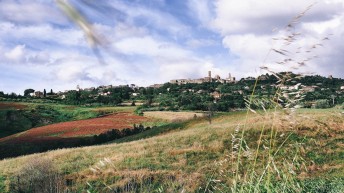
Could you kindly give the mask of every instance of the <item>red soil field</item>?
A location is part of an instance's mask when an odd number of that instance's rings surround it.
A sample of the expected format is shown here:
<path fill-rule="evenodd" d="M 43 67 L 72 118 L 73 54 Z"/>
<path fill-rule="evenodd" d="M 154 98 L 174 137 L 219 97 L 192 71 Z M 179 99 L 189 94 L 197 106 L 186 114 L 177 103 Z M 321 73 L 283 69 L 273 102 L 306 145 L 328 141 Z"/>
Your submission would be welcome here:
<path fill-rule="evenodd" d="M 11 109 L 23 109 L 27 107 L 26 105 L 15 103 L 10 103 L 0 102 L 0 110 Z"/>
<path fill-rule="evenodd" d="M 135 115 L 131 113 L 123 113 L 117 113 L 103 117 L 84 120 L 66 122 L 53 124 L 45 126 L 34 128 L 22 133 L 17 134 L 0 139 L 0 142 L 11 143 L 34 142 L 41 141 L 39 142 L 62 139 L 82 137 L 96 135 L 110 131 L 108 130 L 116 129 L 133 128 L 133 124 L 139 124 L 145 122 L 150 119 L 145 117 Z"/>

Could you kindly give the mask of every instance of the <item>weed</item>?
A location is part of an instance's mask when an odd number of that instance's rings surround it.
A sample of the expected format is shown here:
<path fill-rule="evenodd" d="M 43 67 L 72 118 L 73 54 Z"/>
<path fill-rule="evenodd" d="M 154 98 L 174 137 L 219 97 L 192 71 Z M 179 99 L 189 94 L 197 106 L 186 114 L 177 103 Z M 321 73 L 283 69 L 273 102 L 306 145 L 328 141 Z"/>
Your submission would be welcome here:
<path fill-rule="evenodd" d="M 339 193 L 344 192 L 344 179 L 342 178 L 326 179 L 320 178 L 322 179 L 314 179 L 306 180 L 302 182 L 303 193 L 309 192 L 324 193 Z"/>
<path fill-rule="evenodd" d="M 0 175 L 0 192 L 6 192 L 6 185 L 5 184 L 6 178 Z"/>
<path fill-rule="evenodd" d="M 18 172 L 12 179 L 10 185 L 10 192 L 17 193 L 15 192 L 22 193 L 39 193 L 43 192 L 50 193 L 59 193 L 65 192 L 64 182 L 63 182 L 62 178 L 58 172 L 55 168 L 51 160 L 42 158 L 36 157 L 30 160 L 29 160 L 27 164 L 22 167 Z"/>
<path fill-rule="evenodd" d="M 277 77 L 277 89 L 274 95 L 270 98 L 255 97 L 255 91 L 260 77 L 257 78 L 250 97 L 245 100 L 247 110 L 246 117 L 242 126 L 238 126 L 232 135 L 232 139 L 223 142 L 226 146 L 230 145 L 229 151 L 226 158 L 216 163 L 218 170 L 209 181 L 205 191 L 214 192 L 287 192 L 300 192 L 302 188 L 297 178 L 300 173 L 306 171 L 305 161 L 302 156 L 303 144 L 305 142 L 293 133 L 284 133 L 277 129 L 283 125 L 290 130 L 295 130 L 296 123 L 295 114 L 296 109 L 300 108 L 300 103 L 303 98 L 302 92 L 297 87 L 301 84 L 296 84 L 293 90 L 288 89 L 287 85 L 296 80 L 303 74 L 295 75 L 289 72 L 283 73 L 276 73 L 267 66 L 260 67 Z M 307 61 L 314 59 L 309 57 L 305 60 L 290 53 L 299 53 L 290 50 L 296 39 L 301 33 L 294 31 L 296 23 L 310 10 L 313 4 L 304 11 L 291 20 L 287 25 L 285 29 L 286 35 L 280 38 L 275 38 L 276 44 L 278 48 L 272 47 L 268 53 L 263 63 L 267 63 L 268 56 L 273 53 L 277 54 L 281 60 L 275 63 L 286 67 L 299 68 L 305 65 Z M 248 143 L 247 137 L 248 129 L 248 117 L 257 114 L 265 119 L 260 127 L 260 132 L 258 139 L 255 140 L 256 144 Z M 288 152 L 288 156 L 284 156 L 287 152 L 282 153 L 281 148 L 288 145 L 288 149 L 293 150 Z M 272 114 L 272 118 L 268 119 L 265 117 Z M 257 109 L 262 109 L 262 112 L 258 112 Z M 317 160 L 317 162 L 322 162 L 325 160 Z M 322 154 L 320 158 L 326 158 Z M 288 142 L 290 139 L 294 144 Z M 279 111 L 285 112 L 283 115 Z"/>

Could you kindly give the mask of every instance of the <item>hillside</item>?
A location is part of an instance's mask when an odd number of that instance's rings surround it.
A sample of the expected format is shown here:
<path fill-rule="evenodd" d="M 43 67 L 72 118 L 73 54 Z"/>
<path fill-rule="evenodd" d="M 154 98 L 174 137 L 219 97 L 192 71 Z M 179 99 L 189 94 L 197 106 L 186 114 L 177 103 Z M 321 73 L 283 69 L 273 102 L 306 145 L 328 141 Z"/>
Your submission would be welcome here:
<path fill-rule="evenodd" d="M 47 125 L 30 129 L 26 131 L 2 138 L 0 138 L 0 159 L 41 152 L 66 147 L 76 147 L 100 143 L 106 139 L 99 141 L 97 137 L 113 130 L 120 132 L 126 132 L 126 130 L 132 129 L 135 124 L 139 125 L 144 124 L 149 125 L 157 121 L 141 116 L 135 115 L 131 112 L 118 112 L 100 117 L 83 120 L 72 121 Z"/>
<path fill-rule="evenodd" d="M 135 109 L 129 107 L 124 107 L 120 108 L 116 107 L 96 107 L 98 108 L 76 106 L 72 105 L 66 105 L 46 103 L 38 103 L 16 102 L 0 102 L 0 138 L 1 138 L 28 130 L 32 128 L 63 122 L 69 121 L 80 120 L 98 117 L 107 114 L 124 111 L 131 112 Z"/>
<path fill-rule="evenodd" d="M 14 176 L 25 178 L 24 174 L 28 165 L 42 164 L 39 160 L 45 160 L 54 167 L 72 192 L 125 192 L 199 192 L 222 191 L 227 192 L 232 182 L 231 179 L 240 179 L 253 168 L 258 178 L 264 168 L 269 156 L 273 155 L 273 166 L 268 167 L 267 176 L 263 175 L 260 190 L 279 187 L 290 188 L 291 192 L 309 192 L 340 192 L 344 190 L 344 117 L 339 109 L 316 110 L 302 109 L 294 115 L 282 112 L 254 113 L 237 112 L 221 114 L 212 120 L 210 125 L 207 119 L 196 119 L 177 124 L 173 123 L 168 127 L 161 128 L 158 132 L 151 130 L 103 145 L 79 148 L 65 149 L 0 161 L 0 192 L 11 192 L 10 186 L 18 185 Z M 240 162 L 236 147 L 242 133 L 245 144 Z M 238 175 L 232 175 L 236 168 L 235 162 L 241 165 Z M 251 159 L 255 156 L 257 144 L 261 144 L 256 159 Z M 272 135 L 274 140 L 269 140 Z M 251 179 L 256 179 L 253 174 Z M 271 183 L 266 186 L 267 181 Z"/>

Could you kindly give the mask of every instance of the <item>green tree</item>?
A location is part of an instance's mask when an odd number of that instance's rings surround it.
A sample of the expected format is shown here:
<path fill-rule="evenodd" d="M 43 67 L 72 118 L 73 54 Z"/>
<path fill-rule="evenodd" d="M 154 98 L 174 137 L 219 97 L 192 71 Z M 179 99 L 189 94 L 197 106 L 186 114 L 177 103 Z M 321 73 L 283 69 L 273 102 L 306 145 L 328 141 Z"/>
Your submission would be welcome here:
<path fill-rule="evenodd" d="M 66 95 L 66 102 L 69 104 L 80 104 L 80 92 L 73 90 L 71 91 L 69 91 Z"/>
<path fill-rule="evenodd" d="M 35 90 L 30 88 L 29 89 L 25 89 L 24 92 L 24 96 L 29 96 L 32 92 L 33 94 Z"/>
<path fill-rule="evenodd" d="M 46 89 L 44 89 L 43 94 L 44 97 L 46 97 Z"/>
<path fill-rule="evenodd" d="M 12 98 L 17 98 L 18 95 L 16 93 L 12 92 L 13 93 L 10 93 L 9 97 Z"/>

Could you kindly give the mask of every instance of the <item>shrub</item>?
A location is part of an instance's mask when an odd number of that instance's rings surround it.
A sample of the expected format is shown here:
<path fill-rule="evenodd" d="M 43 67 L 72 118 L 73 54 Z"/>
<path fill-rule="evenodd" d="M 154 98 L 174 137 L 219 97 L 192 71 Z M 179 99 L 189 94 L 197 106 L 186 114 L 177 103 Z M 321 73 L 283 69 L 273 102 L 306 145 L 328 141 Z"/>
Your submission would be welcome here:
<path fill-rule="evenodd" d="M 330 108 L 329 101 L 325 99 L 319 99 L 321 100 L 317 100 L 314 107 L 317 108 L 321 108 L 322 109 L 326 108 Z"/>
<path fill-rule="evenodd" d="M 302 182 L 303 191 L 301 192 L 308 192 L 327 193 L 335 193 L 344 192 L 344 178 L 339 178 L 337 179 L 312 179 L 306 180 Z"/>
<path fill-rule="evenodd" d="M 5 182 L 6 178 L 0 175 L 0 192 L 5 192 L 5 187 L 6 189 Z"/>
<path fill-rule="evenodd" d="M 62 178 L 59 174 L 57 170 L 50 159 L 34 157 L 27 162 L 17 173 L 11 180 L 10 185 L 10 192 L 17 193 L 56 193 L 65 192 L 65 187 Z"/>

